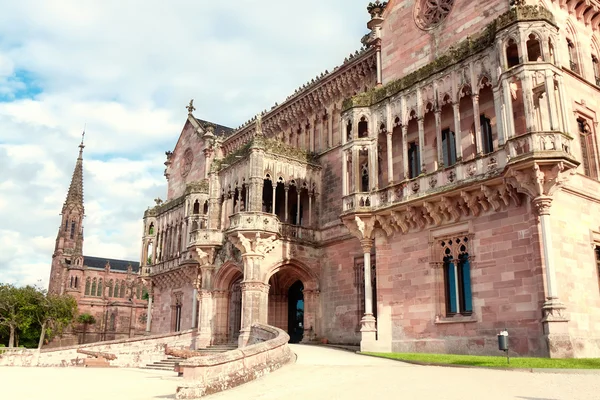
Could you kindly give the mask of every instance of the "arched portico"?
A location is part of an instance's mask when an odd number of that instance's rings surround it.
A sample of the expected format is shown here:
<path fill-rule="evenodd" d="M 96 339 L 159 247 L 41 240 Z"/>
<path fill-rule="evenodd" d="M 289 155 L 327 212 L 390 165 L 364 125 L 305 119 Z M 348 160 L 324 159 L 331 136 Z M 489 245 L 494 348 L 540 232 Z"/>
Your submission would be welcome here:
<path fill-rule="evenodd" d="M 268 304 L 268 324 L 275 326 L 288 332 L 291 342 L 307 341 L 313 339 L 317 333 L 318 285 L 317 276 L 305 265 L 298 261 L 289 260 L 278 264 L 269 270 L 266 276 L 269 287 Z"/>

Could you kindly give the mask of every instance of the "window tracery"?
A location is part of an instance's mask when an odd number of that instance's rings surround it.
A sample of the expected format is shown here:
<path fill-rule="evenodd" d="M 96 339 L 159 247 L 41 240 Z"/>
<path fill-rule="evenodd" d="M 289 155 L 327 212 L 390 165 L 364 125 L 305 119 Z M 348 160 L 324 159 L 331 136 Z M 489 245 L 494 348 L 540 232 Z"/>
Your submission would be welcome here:
<path fill-rule="evenodd" d="M 414 14 L 415 21 L 418 27 L 423 30 L 427 30 L 435 28 L 438 25 L 446 18 L 451 11 L 454 4 L 454 0 L 421 0 L 416 3 Z"/>

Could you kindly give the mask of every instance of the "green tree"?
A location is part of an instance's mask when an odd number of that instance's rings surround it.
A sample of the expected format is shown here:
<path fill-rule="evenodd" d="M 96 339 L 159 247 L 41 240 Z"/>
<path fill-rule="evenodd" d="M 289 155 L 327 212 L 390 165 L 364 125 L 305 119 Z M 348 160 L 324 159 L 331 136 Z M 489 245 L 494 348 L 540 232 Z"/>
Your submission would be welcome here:
<path fill-rule="evenodd" d="M 41 331 L 39 336 L 38 349 L 42 346 L 48 329 L 54 334 L 62 334 L 65 328 L 71 324 L 77 313 L 77 301 L 70 295 L 61 295 L 49 294 L 44 291 L 41 291 L 38 306 L 36 310 L 36 318 L 41 327 Z"/>
<path fill-rule="evenodd" d="M 81 314 L 77 317 L 77 322 L 83 324 L 83 329 L 82 342 L 84 345 L 85 341 L 85 337 L 87 330 L 88 325 L 94 324 L 96 321 L 94 317 L 91 314 L 85 313 Z"/>
<path fill-rule="evenodd" d="M 18 288 L 9 284 L 0 284 L 0 325 L 9 328 L 9 340 L 8 347 L 14 347 L 18 331 L 26 331 L 35 321 L 35 313 L 39 297 L 39 292 L 35 287 L 29 286 Z"/>

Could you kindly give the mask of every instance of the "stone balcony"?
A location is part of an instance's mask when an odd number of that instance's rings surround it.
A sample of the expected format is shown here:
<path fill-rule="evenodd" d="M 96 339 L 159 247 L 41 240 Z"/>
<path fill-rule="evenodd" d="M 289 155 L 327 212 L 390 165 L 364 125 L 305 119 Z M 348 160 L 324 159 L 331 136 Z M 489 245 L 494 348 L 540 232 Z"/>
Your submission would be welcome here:
<path fill-rule="evenodd" d="M 567 134 L 560 132 L 543 132 L 532 132 L 510 138 L 503 147 L 491 153 L 477 157 L 471 160 L 461 161 L 450 167 L 444 168 L 428 174 L 423 174 L 413 179 L 407 180 L 381 189 L 366 193 L 355 193 L 344 197 L 342 215 L 354 213 L 369 212 L 382 208 L 404 204 L 418 199 L 442 194 L 462 187 L 466 187 L 502 176 L 507 166 L 535 160 L 568 160 L 573 161 L 574 157 L 571 153 L 571 144 L 572 138 Z"/>
<path fill-rule="evenodd" d="M 289 224 L 281 223 L 281 227 L 280 231 L 282 238 L 292 241 L 296 241 L 310 243 L 316 243 L 319 239 L 317 230 L 311 228 Z"/>
<path fill-rule="evenodd" d="M 236 232 L 262 232 L 268 234 L 280 234 L 280 222 L 278 217 L 270 213 L 245 211 L 247 212 L 240 212 L 230 216 L 230 225 L 226 232 L 228 234 Z"/>
<path fill-rule="evenodd" d="M 224 236 L 223 231 L 217 230 L 200 229 L 190 233 L 189 247 L 195 246 L 204 247 L 209 247 L 220 246 L 223 244 Z"/>

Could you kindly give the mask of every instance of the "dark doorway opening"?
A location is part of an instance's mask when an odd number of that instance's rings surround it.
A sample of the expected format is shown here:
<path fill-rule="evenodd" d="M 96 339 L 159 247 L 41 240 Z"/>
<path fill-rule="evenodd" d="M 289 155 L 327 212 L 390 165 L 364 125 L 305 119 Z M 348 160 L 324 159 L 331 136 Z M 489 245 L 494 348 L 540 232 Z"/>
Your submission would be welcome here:
<path fill-rule="evenodd" d="M 288 333 L 290 337 L 290 343 L 298 343 L 303 340 L 304 326 L 304 303 L 303 290 L 304 288 L 302 282 L 298 279 L 290 288 L 288 292 Z"/>

